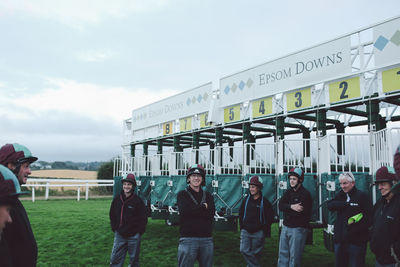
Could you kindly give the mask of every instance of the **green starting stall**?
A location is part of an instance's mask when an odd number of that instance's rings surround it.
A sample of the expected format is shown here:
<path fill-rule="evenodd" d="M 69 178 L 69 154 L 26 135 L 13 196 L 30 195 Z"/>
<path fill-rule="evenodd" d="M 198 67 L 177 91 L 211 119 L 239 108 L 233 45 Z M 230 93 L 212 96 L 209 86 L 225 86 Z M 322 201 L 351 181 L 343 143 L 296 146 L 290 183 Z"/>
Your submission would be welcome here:
<path fill-rule="evenodd" d="M 341 189 L 338 180 L 340 174 L 344 172 L 352 172 L 355 178 L 355 184 L 358 190 L 364 191 L 370 196 L 371 200 L 375 199 L 374 189 L 372 186 L 373 181 L 371 163 L 370 161 L 372 152 L 371 146 L 364 144 L 369 144 L 370 135 L 366 133 L 361 134 L 332 134 L 322 139 L 320 147 L 325 159 L 326 164 L 322 165 L 321 182 L 321 201 L 320 205 L 322 213 L 323 222 L 326 227 L 323 230 L 325 247 L 330 251 L 334 250 L 333 244 L 334 226 L 336 219 L 336 212 L 332 212 L 327 209 L 327 202 L 335 197 Z"/>
<path fill-rule="evenodd" d="M 323 43 L 219 79 L 218 89 L 214 89 L 211 82 L 132 111 L 132 117 L 123 122 L 123 151 L 114 169 L 115 183 L 114 196 L 121 191 L 121 175 L 132 172 L 136 175 L 138 183 L 137 192 L 151 210 L 151 218 L 167 220 L 173 224 L 179 222 L 179 214 L 176 202 L 177 193 L 186 187 L 186 171 L 190 165 L 200 163 L 206 170 L 206 190 L 213 194 L 216 210 L 214 225 L 216 230 L 237 230 L 237 218 L 240 205 L 248 193 L 248 179 L 257 174 L 264 181 L 263 194 L 271 202 L 281 224 L 282 216 L 278 211 L 278 201 L 289 185 L 287 174 L 291 167 L 302 167 L 305 173 L 304 186 L 310 191 L 313 201 L 312 228 L 324 227 L 325 246 L 331 250 L 335 214 L 327 211 L 326 204 L 340 190 L 337 179 L 340 173 L 350 171 L 355 174 L 357 188 L 370 193 L 372 201 L 376 201 L 376 188 L 372 187 L 372 175 L 380 166 L 392 164 L 392 148 L 399 143 L 400 133 L 395 139 L 385 130 L 387 122 L 400 122 L 399 108 L 400 104 L 400 49 L 396 38 L 400 24 L 400 16 Z M 149 147 L 156 148 L 156 155 L 149 155 Z M 137 153 L 142 148 L 141 154 Z"/>
<path fill-rule="evenodd" d="M 214 199 L 216 211 L 214 226 L 214 229 L 218 231 L 237 231 L 237 216 L 239 212 L 240 205 L 244 195 L 242 185 L 242 176 L 240 175 L 220 174 L 222 175 L 216 175 L 213 177 L 212 184 L 213 191 L 212 192 Z"/>

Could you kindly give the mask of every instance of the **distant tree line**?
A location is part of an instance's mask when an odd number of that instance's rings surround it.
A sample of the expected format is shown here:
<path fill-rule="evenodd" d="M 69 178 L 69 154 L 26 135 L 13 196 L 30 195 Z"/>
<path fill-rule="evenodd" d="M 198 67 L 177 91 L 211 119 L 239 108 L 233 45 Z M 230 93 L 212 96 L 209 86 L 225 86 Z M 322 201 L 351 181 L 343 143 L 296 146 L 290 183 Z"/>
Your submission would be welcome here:
<path fill-rule="evenodd" d="M 101 165 L 105 163 L 105 162 L 83 162 L 61 161 L 50 162 L 42 161 L 37 161 L 31 165 L 32 170 L 49 169 L 64 169 L 77 170 L 98 171 Z"/>

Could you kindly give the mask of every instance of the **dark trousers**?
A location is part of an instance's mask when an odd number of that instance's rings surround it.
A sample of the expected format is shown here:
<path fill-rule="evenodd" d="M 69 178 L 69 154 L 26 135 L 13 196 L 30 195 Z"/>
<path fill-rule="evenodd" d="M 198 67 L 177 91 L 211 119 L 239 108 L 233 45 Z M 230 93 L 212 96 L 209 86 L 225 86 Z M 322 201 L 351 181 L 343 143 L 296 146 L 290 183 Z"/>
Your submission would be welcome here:
<path fill-rule="evenodd" d="M 335 243 L 334 247 L 335 249 L 335 253 L 336 267 L 344 267 L 348 266 L 353 267 L 363 267 L 365 266 L 366 244 L 361 245 L 361 246 L 345 243 Z"/>

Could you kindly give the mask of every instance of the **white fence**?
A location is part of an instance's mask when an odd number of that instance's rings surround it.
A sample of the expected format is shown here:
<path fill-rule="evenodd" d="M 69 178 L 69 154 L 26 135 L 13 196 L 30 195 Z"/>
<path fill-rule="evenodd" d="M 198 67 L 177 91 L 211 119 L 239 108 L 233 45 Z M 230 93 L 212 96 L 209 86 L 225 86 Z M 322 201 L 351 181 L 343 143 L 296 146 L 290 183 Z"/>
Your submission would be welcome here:
<path fill-rule="evenodd" d="M 21 186 L 24 187 L 31 187 L 32 191 L 32 202 L 35 202 L 35 188 L 40 187 L 45 187 L 45 200 L 49 200 L 49 189 L 55 187 L 53 188 L 62 187 L 72 187 L 77 188 L 77 200 L 80 201 L 80 196 L 81 188 L 85 188 L 85 200 L 89 200 L 89 187 L 105 187 L 114 185 L 114 180 L 92 180 L 70 179 L 48 179 L 32 178 L 28 178 L 27 183 Z M 23 188 L 20 190 L 24 191 Z"/>

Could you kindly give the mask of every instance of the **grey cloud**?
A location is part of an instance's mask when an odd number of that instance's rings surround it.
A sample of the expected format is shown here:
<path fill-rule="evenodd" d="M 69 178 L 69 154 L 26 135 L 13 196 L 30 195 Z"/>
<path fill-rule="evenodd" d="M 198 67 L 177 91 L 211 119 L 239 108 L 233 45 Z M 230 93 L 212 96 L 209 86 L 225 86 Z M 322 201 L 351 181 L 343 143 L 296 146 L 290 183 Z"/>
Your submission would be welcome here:
<path fill-rule="evenodd" d="M 11 134 L 28 131 L 32 134 L 66 134 L 99 135 L 97 136 L 106 135 L 111 135 L 120 134 L 121 127 L 119 122 L 111 119 L 102 117 L 94 118 L 72 112 L 54 111 L 49 111 L 38 113 L 32 113 L 32 111 L 19 109 L 18 112 L 24 111 L 25 115 L 31 112 L 30 117 L 23 119 L 14 120 L 12 111 L 6 115 L 0 116 L 0 125 L 2 125 L 2 134 Z"/>
<path fill-rule="evenodd" d="M 107 161 L 120 154 L 120 147 L 121 139 L 120 135 L 113 135 L 111 134 L 106 136 L 70 134 L 32 134 L 28 131 L 16 133 L 10 136 L 0 136 L 0 144 L 2 145 L 6 143 L 19 143 L 28 147 L 32 152 L 36 156 L 41 160 L 48 161 L 65 161 L 69 160 L 74 161 Z"/>
<path fill-rule="evenodd" d="M 84 161 L 102 161 L 109 160 L 120 153 L 121 137 L 121 128 L 118 121 L 105 118 L 94 119 L 83 115 L 69 112 L 52 111 L 39 114 L 31 114 L 31 117 L 24 119 L 13 120 L 12 114 L 0 116 L 1 133 L 0 136 L 0 145 L 17 142 L 26 145 L 37 156 L 43 160 L 50 161 L 61 160 Z"/>

